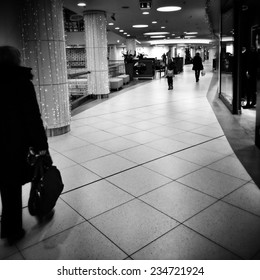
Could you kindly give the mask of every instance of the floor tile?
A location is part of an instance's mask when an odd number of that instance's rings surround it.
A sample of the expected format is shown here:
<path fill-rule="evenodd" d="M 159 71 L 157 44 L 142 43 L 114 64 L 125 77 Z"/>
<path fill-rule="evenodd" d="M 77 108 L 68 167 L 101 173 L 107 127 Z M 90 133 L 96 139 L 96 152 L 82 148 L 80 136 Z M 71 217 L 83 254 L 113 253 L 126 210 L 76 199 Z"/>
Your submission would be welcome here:
<path fill-rule="evenodd" d="M 115 152 L 114 153 L 127 149 L 140 145 L 140 144 L 134 141 L 129 140 L 122 137 L 119 137 L 111 139 L 101 142 L 97 143 L 96 145 L 111 152 Z"/>
<path fill-rule="evenodd" d="M 170 179 L 141 166 L 138 166 L 138 167 L 128 170 L 124 172 L 108 178 L 107 181 L 111 182 L 129 193 L 135 196 L 139 196 L 145 193 L 163 185 L 171 181 Z"/>
<path fill-rule="evenodd" d="M 89 161 L 85 163 L 83 163 L 83 166 L 95 173 L 104 178 L 105 177 L 121 172 L 130 168 L 134 167 L 136 164 L 119 156 L 112 154 L 110 155 L 104 156 L 104 157 Z"/>
<path fill-rule="evenodd" d="M 223 154 L 217 153 L 211 151 L 207 151 L 196 146 L 197 147 L 192 147 L 183 151 L 181 151 L 177 153 L 175 153 L 175 156 L 182 159 L 195 163 L 202 166 L 206 166 L 225 157 Z"/>
<path fill-rule="evenodd" d="M 100 130 L 100 131 L 89 133 L 82 134 L 78 136 L 79 138 L 84 140 L 88 142 L 93 144 L 104 141 L 110 139 L 115 138 L 116 136 L 112 134 L 105 131 Z"/>
<path fill-rule="evenodd" d="M 151 122 L 153 121 L 151 120 L 146 120 L 142 121 L 131 124 L 129 125 L 131 126 L 138 129 L 142 130 L 146 130 L 154 128 L 160 126 L 159 124 Z"/>
<path fill-rule="evenodd" d="M 139 145 L 139 146 L 134 147 L 117 153 L 117 155 L 139 164 L 142 164 L 149 161 L 165 156 L 165 153 L 154 149 L 143 145 Z"/>
<path fill-rule="evenodd" d="M 65 192 L 87 184 L 91 183 L 100 179 L 100 177 L 89 170 L 79 165 L 77 165 L 61 170 L 61 174 L 64 185 L 64 189 L 63 192 Z"/>
<path fill-rule="evenodd" d="M 175 128 L 180 129 L 185 131 L 189 131 L 200 127 L 202 126 L 199 124 L 192 123 L 187 121 L 177 121 L 179 122 L 175 122 L 169 125 Z"/>
<path fill-rule="evenodd" d="M 226 174 L 242 179 L 246 181 L 250 181 L 252 179 L 251 178 L 241 163 L 236 156 L 229 156 L 208 166 L 208 168 L 219 171 Z"/>
<path fill-rule="evenodd" d="M 176 140 L 185 143 L 195 145 L 200 144 L 212 139 L 212 138 L 205 136 L 197 134 L 190 132 L 185 132 L 176 135 L 172 135 L 170 138 L 174 140 Z"/>
<path fill-rule="evenodd" d="M 178 225 L 178 223 L 168 217 L 142 202 L 137 200 L 127 203 L 100 216 L 91 220 L 92 223 L 124 251 L 128 254 L 131 254 L 138 250 L 171 229 Z"/>
<path fill-rule="evenodd" d="M 81 163 L 104 156 L 110 154 L 110 152 L 102 148 L 92 144 L 82 147 L 69 151 L 63 153 L 66 157 L 72 160 L 77 163 Z"/>
<path fill-rule="evenodd" d="M 12 255 L 5 259 L 8 260 L 24 260 L 24 258 L 21 253 L 16 253 Z"/>
<path fill-rule="evenodd" d="M 177 135 L 178 134 L 183 133 L 183 130 L 172 127 L 168 125 L 166 125 L 164 126 L 157 127 L 147 130 L 150 132 L 158 135 L 161 136 L 165 137 L 169 137 L 173 135 Z"/>
<path fill-rule="evenodd" d="M 190 145 L 177 141 L 167 138 L 162 138 L 146 144 L 145 145 L 163 152 L 170 154 L 187 148 L 191 146 Z"/>
<path fill-rule="evenodd" d="M 118 127 L 111 128 L 107 130 L 106 131 L 110 133 L 118 136 L 122 136 L 135 133 L 138 132 L 140 132 L 140 130 L 136 128 L 130 126 L 124 125 L 120 125 L 122 126 L 116 126 Z"/>
<path fill-rule="evenodd" d="M 162 137 L 153 133 L 146 131 L 141 131 L 139 132 L 123 136 L 127 139 L 138 142 L 138 143 L 143 144 L 153 141 L 157 139 L 162 138 Z"/>
<path fill-rule="evenodd" d="M 259 237 L 260 233 L 260 217 L 258 217 L 249 213 L 220 201 L 219 202 L 210 207 L 184 223 L 186 225 L 213 241 L 233 252 L 242 258 L 249 259 L 255 255 L 260 250 L 260 241 Z"/>
<path fill-rule="evenodd" d="M 213 196 L 217 198 L 222 198 L 228 194 L 239 188 L 241 186 L 247 182 L 236 178 L 207 168 L 203 168 L 185 176 L 177 180 L 179 182 Z"/>
<path fill-rule="evenodd" d="M 194 171 L 201 168 L 199 165 L 183 160 L 174 156 L 168 156 L 148 163 L 143 166 L 146 167 L 165 176 L 175 180 L 176 179 L 181 177 Z"/>
<path fill-rule="evenodd" d="M 223 139 L 222 140 L 222 136 L 221 138 L 213 139 L 212 140 L 207 142 L 200 145 L 199 146 L 200 148 L 215 152 L 226 155 L 230 155 L 234 153 L 234 152 L 231 147 L 227 140 Z"/>
<path fill-rule="evenodd" d="M 122 118 L 114 120 L 117 122 L 117 123 L 127 125 L 140 121 L 140 119 L 130 116 L 123 116 Z"/>
<path fill-rule="evenodd" d="M 67 230 L 44 241 L 37 244 L 36 245 L 22 251 L 22 253 L 26 259 L 51 260 L 93 260 L 97 259 L 102 260 L 111 260 L 124 259 L 127 255 L 123 252 L 92 226 L 86 222 Z"/>
<path fill-rule="evenodd" d="M 57 153 L 52 156 L 53 163 L 58 169 L 62 169 L 73 166 L 74 165 L 76 165 L 76 162 L 72 160 L 69 159 L 63 155 L 58 153 Z M 65 153 L 66 152 L 62 153 L 65 154 Z"/>
<path fill-rule="evenodd" d="M 224 134 L 223 130 L 220 128 L 205 126 L 198 128 L 192 130 L 192 133 L 196 133 L 201 135 L 208 136 L 213 138 L 221 136 L 225 135 Z"/>
<path fill-rule="evenodd" d="M 238 259 L 235 255 L 193 231 L 184 226 L 181 225 L 171 231 L 150 244 L 144 248 L 133 255 L 131 257 L 136 260 L 148 260 L 146 259 L 155 260 L 234 260 Z"/>
<path fill-rule="evenodd" d="M 23 216 L 24 227 L 26 234 L 25 236 L 17 245 L 20 250 L 26 248 L 43 240 L 58 233 L 63 231 L 84 221 L 84 219 L 69 206 L 63 201 L 59 199 L 55 207 L 55 212 L 54 217 L 49 223 L 45 224 L 38 224 L 36 218 L 30 215 L 27 208 L 24 209 L 24 218 Z"/>
<path fill-rule="evenodd" d="M 178 119 L 174 119 L 173 117 L 162 116 L 160 117 L 155 118 L 152 120 L 153 122 L 154 123 L 162 125 L 171 125 L 173 123 L 178 121 Z M 165 111 L 163 111 L 163 115 L 165 115 Z M 157 112 L 158 114 L 158 111 Z"/>
<path fill-rule="evenodd" d="M 61 140 L 57 140 L 54 142 L 49 143 L 50 148 L 61 153 L 65 151 L 71 150 L 73 149 L 87 145 L 88 145 L 88 142 L 85 141 L 76 137 L 69 135 L 67 135 L 66 138 L 65 138 Z"/>
<path fill-rule="evenodd" d="M 104 180 L 95 183 L 66 194 L 62 195 L 62 199 L 67 202 L 70 206 L 83 216 L 85 219 L 89 219 L 98 215 L 113 208 L 130 200 L 134 198 L 134 197 L 121 190 L 110 183 Z"/>
<path fill-rule="evenodd" d="M 213 116 L 208 117 L 196 116 L 190 116 L 192 117 L 186 120 L 188 121 L 199 124 L 204 125 L 209 125 L 215 122 L 216 122 L 216 117 L 212 115 Z"/>
<path fill-rule="evenodd" d="M 98 131 L 98 129 L 88 125 L 89 126 L 85 125 L 83 126 L 75 127 L 72 129 L 71 130 L 69 133 L 71 134 L 69 135 L 75 136 L 79 136 L 79 135 L 87 133 L 87 132 L 90 133 Z"/>
<path fill-rule="evenodd" d="M 14 254 L 18 253 L 18 249 L 14 246 L 9 246 L 6 242 L 6 240 L 2 239 L 0 239 L 0 260 L 6 259 Z M 1 226 L 0 228 L 1 230 Z"/>
<path fill-rule="evenodd" d="M 247 184 L 238 189 L 223 199 L 225 201 L 239 207 L 256 215 L 260 216 L 260 202 L 259 204 L 260 198 L 260 193 L 259 189 L 255 184 L 251 183 L 247 183 Z"/>
<path fill-rule="evenodd" d="M 91 125 L 92 127 L 97 129 L 100 130 L 105 130 L 119 126 L 120 125 L 116 123 L 113 121 L 108 121 L 110 120 L 105 121 L 104 119 L 104 121 L 92 124 Z"/>
<path fill-rule="evenodd" d="M 217 200 L 213 198 L 183 185 L 177 182 L 173 182 L 166 185 L 140 197 L 140 199 L 144 201 L 150 205 L 166 214 L 180 222 L 182 222 L 196 214 L 210 205 Z"/>

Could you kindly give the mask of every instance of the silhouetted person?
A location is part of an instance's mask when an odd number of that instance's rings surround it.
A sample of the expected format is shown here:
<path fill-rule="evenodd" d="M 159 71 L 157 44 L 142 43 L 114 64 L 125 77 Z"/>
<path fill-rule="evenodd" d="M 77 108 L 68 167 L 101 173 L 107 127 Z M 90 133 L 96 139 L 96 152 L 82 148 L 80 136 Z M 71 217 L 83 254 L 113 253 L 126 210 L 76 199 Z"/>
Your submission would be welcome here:
<path fill-rule="evenodd" d="M 21 239 L 25 234 L 22 223 L 22 185 L 32 180 L 32 168 L 27 162 L 27 158 L 29 147 L 33 147 L 38 154 L 44 154 L 48 152 L 48 144 L 46 135 L 40 113 L 32 80 L 31 68 L 21 67 L 21 56 L 19 50 L 13 47 L 7 46 L 0 46 L 0 76 L 1 102 L 3 105 L 1 109 L 1 158 L 2 164 L 0 180 L 0 191 L 2 202 L 1 233 L 1 238 L 6 238 L 10 245 Z"/>
<path fill-rule="evenodd" d="M 173 61 L 169 60 L 169 63 L 166 69 L 165 75 L 167 79 L 168 85 L 168 90 L 174 89 L 173 88 L 173 80 L 175 68 L 175 65 Z"/>
<path fill-rule="evenodd" d="M 200 71 L 204 69 L 202 62 L 202 59 L 199 53 L 196 53 L 196 54 L 193 59 L 193 65 L 192 70 L 196 71 L 195 72 L 195 77 L 197 83 L 199 80 L 200 75 Z"/>

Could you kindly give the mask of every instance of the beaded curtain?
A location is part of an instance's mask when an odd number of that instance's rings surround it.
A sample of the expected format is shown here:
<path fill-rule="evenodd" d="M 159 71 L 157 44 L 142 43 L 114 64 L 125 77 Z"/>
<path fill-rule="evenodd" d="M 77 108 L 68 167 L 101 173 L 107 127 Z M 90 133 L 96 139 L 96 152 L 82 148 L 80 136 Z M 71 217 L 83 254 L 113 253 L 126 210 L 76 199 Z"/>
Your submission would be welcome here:
<path fill-rule="evenodd" d="M 22 25 L 23 52 L 25 65 L 32 68 L 34 76 L 34 83 L 38 101 L 44 124 L 47 129 L 59 128 L 69 125 L 71 117 L 70 112 L 70 107 L 68 86 L 64 30 L 63 15 L 63 4 L 61 0 L 25 0 L 21 17 Z"/>

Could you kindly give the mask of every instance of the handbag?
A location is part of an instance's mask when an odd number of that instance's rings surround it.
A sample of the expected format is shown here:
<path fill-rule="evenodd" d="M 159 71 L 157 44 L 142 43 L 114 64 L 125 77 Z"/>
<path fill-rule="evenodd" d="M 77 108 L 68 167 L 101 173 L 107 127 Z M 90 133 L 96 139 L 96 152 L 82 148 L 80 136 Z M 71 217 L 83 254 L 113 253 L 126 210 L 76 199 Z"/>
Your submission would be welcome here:
<path fill-rule="evenodd" d="M 31 188 L 29 197 L 28 206 L 29 213 L 33 216 L 43 217 L 52 211 L 55 206 L 58 199 L 63 190 L 64 186 L 60 172 L 56 166 L 52 165 L 52 161 L 49 155 L 44 155 L 40 156 L 37 156 L 35 160 L 34 167 L 34 175 L 31 184 Z"/>
<path fill-rule="evenodd" d="M 202 76 L 205 76 L 206 74 L 205 70 L 202 70 L 201 73 Z"/>

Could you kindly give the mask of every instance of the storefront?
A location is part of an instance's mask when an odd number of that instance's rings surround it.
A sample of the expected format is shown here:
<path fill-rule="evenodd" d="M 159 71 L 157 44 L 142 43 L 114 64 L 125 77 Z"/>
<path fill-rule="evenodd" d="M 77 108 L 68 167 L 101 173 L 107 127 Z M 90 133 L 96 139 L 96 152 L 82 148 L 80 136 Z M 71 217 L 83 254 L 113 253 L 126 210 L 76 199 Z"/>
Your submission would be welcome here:
<path fill-rule="evenodd" d="M 260 18 L 259 12 L 260 5 L 259 1 L 253 0 L 221 0 L 221 7 L 220 33 L 219 60 L 219 96 L 230 111 L 234 114 L 241 114 L 246 109 L 251 109 L 256 111 L 256 137 L 255 139 L 256 145 L 260 147 L 260 98 L 259 96 L 260 88 Z M 257 96 L 259 100 L 257 101 Z"/>

